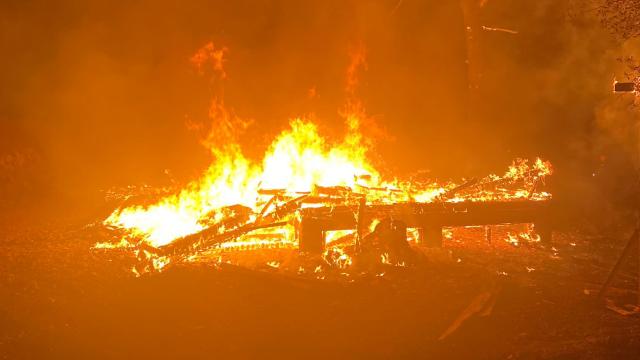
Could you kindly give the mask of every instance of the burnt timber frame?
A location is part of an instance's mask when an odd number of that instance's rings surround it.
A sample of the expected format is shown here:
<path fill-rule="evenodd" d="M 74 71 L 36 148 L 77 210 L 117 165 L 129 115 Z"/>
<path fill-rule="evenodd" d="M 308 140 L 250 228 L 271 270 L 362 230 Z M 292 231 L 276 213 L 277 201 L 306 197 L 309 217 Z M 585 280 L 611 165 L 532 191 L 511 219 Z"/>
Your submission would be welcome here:
<path fill-rule="evenodd" d="M 428 203 L 403 203 L 387 205 L 367 205 L 359 215 L 357 207 L 341 206 L 302 209 L 296 225 L 296 234 L 301 252 L 320 253 L 325 249 L 325 231 L 358 229 L 358 217 L 368 224 L 374 219 L 388 217 L 405 222 L 407 227 L 419 229 L 420 242 L 432 247 L 442 247 L 442 227 L 449 226 L 495 225 L 504 224 L 533 223 L 543 242 L 550 242 L 552 234 L 552 223 L 549 210 L 551 204 L 550 200 L 538 201 L 520 200 L 518 201 L 490 202 Z"/>

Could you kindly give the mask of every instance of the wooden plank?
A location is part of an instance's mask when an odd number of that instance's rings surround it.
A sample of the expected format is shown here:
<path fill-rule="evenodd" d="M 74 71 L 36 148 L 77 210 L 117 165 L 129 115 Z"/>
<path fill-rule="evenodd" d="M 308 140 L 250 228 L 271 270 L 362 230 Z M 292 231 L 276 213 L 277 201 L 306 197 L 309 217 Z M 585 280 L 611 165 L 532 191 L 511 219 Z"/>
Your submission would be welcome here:
<path fill-rule="evenodd" d="M 360 215 L 366 223 L 378 218 L 390 217 L 403 221 L 410 227 L 422 229 L 425 236 L 425 243 L 434 246 L 440 246 L 442 242 L 441 227 L 446 226 L 461 226 L 526 223 L 534 223 L 541 231 L 540 235 L 546 240 L 550 240 L 551 226 L 551 220 L 549 216 L 550 200 L 542 201 L 520 200 L 522 201 L 496 202 L 427 203 L 408 203 L 388 205 L 368 205 Z M 298 232 L 301 251 L 322 251 L 324 244 L 323 231 L 343 230 L 356 229 L 358 221 L 354 215 L 357 211 L 357 207 L 337 206 L 333 207 L 312 208 L 300 210 L 302 228 Z"/>
<path fill-rule="evenodd" d="M 321 222 L 309 217 L 307 218 L 302 218 L 296 225 L 296 236 L 299 240 L 299 250 L 303 252 L 316 253 L 322 253 L 325 243 L 324 232 L 327 229 L 323 229 Z"/>

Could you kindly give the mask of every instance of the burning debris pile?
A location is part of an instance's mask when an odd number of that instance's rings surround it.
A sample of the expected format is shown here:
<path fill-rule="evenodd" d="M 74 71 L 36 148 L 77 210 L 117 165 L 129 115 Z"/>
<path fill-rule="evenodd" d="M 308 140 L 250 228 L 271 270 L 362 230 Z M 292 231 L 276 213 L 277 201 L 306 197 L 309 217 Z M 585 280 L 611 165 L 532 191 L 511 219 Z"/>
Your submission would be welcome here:
<path fill-rule="evenodd" d="M 360 128 L 367 117 L 362 105 L 354 97 L 355 71 L 365 63 L 361 52 L 353 60 L 348 72 L 347 102 L 342 112 L 348 130 L 341 141 L 331 142 L 321 136 L 315 123 L 302 119 L 291 120 L 289 129 L 284 131 L 273 141 L 260 165 L 245 158 L 237 141 L 237 134 L 248 125 L 225 108 L 223 100 L 213 99 L 209 113 L 214 125 L 205 143 L 211 144 L 214 161 L 201 178 L 187 185 L 183 190 L 163 198 L 153 204 L 128 206 L 117 209 L 104 221 L 105 225 L 121 234 L 119 243 L 98 243 L 94 248 L 122 248 L 132 250 L 143 263 L 134 272 L 158 271 L 170 263 L 193 261 L 206 257 L 215 257 L 219 251 L 274 248 L 296 248 L 313 253 L 324 254 L 327 264 L 343 268 L 350 265 L 352 254 L 372 253 L 371 247 L 386 249 L 377 258 L 384 262 L 405 260 L 407 235 L 414 240 L 440 232 L 435 241 L 441 238 L 441 226 L 472 225 L 476 223 L 534 222 L 531 216 L 503 218 L 504 213 L 530 213 L 530 209 L 522 209 L 522 204 L 547 203 L 552 196 L 544 190 L 544 180 L 552 171 L 550 163 L 539 159 L 532 161 L 517 159 L 503 175 L 492 175 L 455 182 L 385 179 L 366 158 L 372 144 L 361 133 Z M 227 48 L 218 49 L 208 44 L 191 59 L 200 71 L 204 71 L 208 65 L 218 80 L 227 77 L 222 65 Z M 458 216 L 443 215 L 469 212 L 468 219 L 460 221 Z M 491 204 L 488 211 L 474 204 Z M 437 224 L 432 224 L 432 219 L 439 219 Z"/>

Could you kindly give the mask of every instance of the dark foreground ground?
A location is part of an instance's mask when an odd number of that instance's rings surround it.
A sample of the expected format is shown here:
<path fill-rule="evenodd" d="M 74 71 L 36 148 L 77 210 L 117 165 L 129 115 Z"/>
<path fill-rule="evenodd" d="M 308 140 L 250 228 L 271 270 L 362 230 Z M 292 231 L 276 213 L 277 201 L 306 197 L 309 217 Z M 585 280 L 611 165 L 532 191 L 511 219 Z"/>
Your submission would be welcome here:
<path fill-rule="evenodd" d="M 0 359 L 82 359 L 105 358 L 121 359 L 172 358 L 359 358 L 512 359 L 637 359 L 640 354 L 640 318 L 636 315 L 621 315 L 595 299 L 595 292 L 624 243 L 624 238 L 591 238 L 575 233 L 555 233 L 554 247 L 532 244 L 513 245 L 447 241 L 447 250 L 426 252 L 427 261 L 418 268 L 388 267 L 375 274 L 340 276 L 327 280 L 264 267 L 255 271 L 231 265 L 217 269 L 207 264 L 176 266 L 162 273 L 134 278 L 126 259 L 118 254 L 90 251 L 90 246 L 104 234 L 99 229 L 66 223 L 39 224 L 27 220 L 2 222 L 0 245 Z M 616 307 L 635 302 L 634 263 L 629 263 L 607 297 Z M 439 341 L 448 328 L 450 333 Z"/>

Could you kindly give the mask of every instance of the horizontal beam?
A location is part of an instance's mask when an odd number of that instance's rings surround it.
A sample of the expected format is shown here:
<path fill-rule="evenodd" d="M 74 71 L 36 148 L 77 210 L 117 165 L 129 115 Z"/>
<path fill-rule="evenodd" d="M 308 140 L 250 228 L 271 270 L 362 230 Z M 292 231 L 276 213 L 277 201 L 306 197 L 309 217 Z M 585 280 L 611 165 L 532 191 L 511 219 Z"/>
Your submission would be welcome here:
<path fill-rule="evenodd" d="M 378 219 L 390 217 L 402 221 L 409 227 L 424 229 L 432 233 L 438 231 L 444 226 L 465 226 L 499 224 L 534 223 L 544 230 L 545 234 L 550 233 L 551 223 L 549 211 L 551 204 L 550 200 L 539 201 L 522 200 L 518 201 L 498 202 L 421 203 L 403 203 L 387 205 L 370 205 L 366 207 L 361 215 L 365 223 Z M 356 229 L 357 224 L 356 217 L 358 206 L 343 206 L 312 208 L 300 210 L 300 221 L 297 227 L 301 250 L 306 251 L 316 252 L 324 247 L 324 241 L 323 232 L 328 231 Z"/>
<path fill-rule="evenodd" d="M 548 210 L 552 201 L 476 202 L 444 203 L 405 203 L 389 205 L 368 205 L 364 210 L 363 216 L 367 222 L 377 218 L 390 217 L 404 221 L 408 227 L 418 227 L 418 225 L 461 226 L 530 222 L 545 221 L 548 216 Z M 334 207 L 310 208 L 301 210 L 300 214 L 303 221 L 306 219 L 311 220 L 326 231 L 355 229 L 357 207 L 341 206 Z"/>

